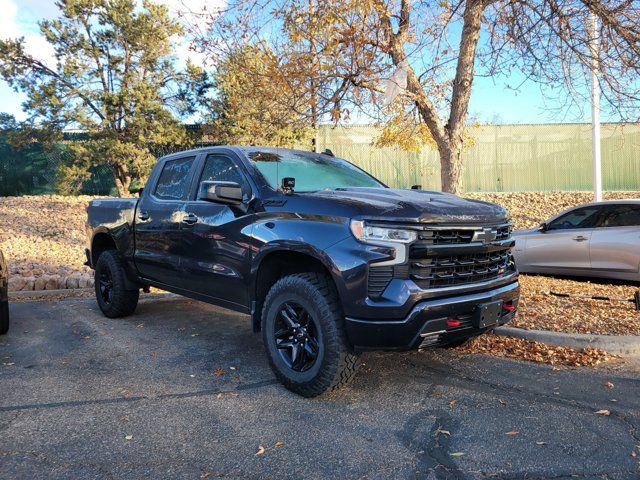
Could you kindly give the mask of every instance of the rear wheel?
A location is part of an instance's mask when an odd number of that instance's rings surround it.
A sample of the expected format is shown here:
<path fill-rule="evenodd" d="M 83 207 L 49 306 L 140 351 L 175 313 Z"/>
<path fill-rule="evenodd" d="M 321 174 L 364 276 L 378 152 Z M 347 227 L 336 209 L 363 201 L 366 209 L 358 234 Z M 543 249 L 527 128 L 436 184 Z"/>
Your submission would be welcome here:
<path fill-rule="evenodd" d="M 99 258 L 95 268 L 95 290 L 97 302 L 104 315 L 110 318 L 116 318 L 130 315 L 135 311 L 139 297 L 139 289 L 132 290 L 126 288 L 125 275 L 121 260 L 116 251 L 109 250 L 102 253 Z"/>
<path fill-rule="evenodd" d="M 327 276 L 319 273 L 305 273 L 287 276 L 275 283 L 267 295 L 262 312 L 262 325 L 263 339 L 271 367 L 277 377 L 289 390 L 306 397 L 313 397 L 346 384 L 356 371 L 358 357 L 349 347 L 344 330 L 344 320 L 335 288 Z"/>

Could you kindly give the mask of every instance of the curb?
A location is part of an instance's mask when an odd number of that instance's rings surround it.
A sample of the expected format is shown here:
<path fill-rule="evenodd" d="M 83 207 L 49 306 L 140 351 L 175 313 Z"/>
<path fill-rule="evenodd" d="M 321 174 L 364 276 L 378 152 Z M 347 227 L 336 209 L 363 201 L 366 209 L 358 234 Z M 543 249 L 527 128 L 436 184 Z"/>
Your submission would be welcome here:
<path fill-rule="evenodd" d="M 555 346 L 562 346 L 577 349 L 582 349 L 587 347 L 596 348 L 606 351 L 612 354 L 628 357 L 640 357 L 640 336 L 604 335 L 569 333 L 535 330 L 529 330 L 513 327 L 503 327 L 495 328 L 494 332 L 498 335 L 532 340 Z"/>
<path fill-rule="evenodd" d="M 14 298 L 28 298 L 47 299 L 45 298 L 61 295 L 70 295 L 82 293 L 94 293 L 94 287 L 87 287 L 89 288 L 68 289 L 46 290 L 14 291 L 9 291 L 9 299 Z M 153 297 L 147 296 L 148 294 L 141 295 L 140 302 L 152 299 L 177 298 L 181 298 L 183 296 L 167 292 L 160 293 L 152 293 Z"/>
<path fill-rule="evenodd" d="M 67 289 L 45 290 L 32 290 L 10 291 L 8 293 L 10 298 L 34 297 L 39 298 L 45 298 L 50 296 L 63 295 L 70 295 L 78 293 L 93 292 L 95 288 L 91 287 L 86 288 Z"/>

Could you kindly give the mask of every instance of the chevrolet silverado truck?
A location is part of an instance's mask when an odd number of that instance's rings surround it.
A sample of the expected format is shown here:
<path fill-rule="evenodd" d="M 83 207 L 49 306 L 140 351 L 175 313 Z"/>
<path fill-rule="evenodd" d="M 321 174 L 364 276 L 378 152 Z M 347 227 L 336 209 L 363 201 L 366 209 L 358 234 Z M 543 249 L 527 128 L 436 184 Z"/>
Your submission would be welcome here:
<path fill-rule="evenodd" d="M 87 226 L 87 262 L 95 271 L 95 290 L 98 306 L 107 317 L 125 317 L 135 311 L 140 291 L 151 286 L 249 314 L 254 332 L 261 332 L 269 362 L 277 378 L 289 389 L 308 398 L 345 384 L 355 373 L 359 353 L 365 350 L 399 350 L 460 345 L 469 339 L 511 320 L 516 312 L 519 292 L 518 275 L 512 256 L 511 226 L 506 210 L 497 205 L 438 192 L 391 189 L 361 169 L 330 154 L 271 148 L 222 146 L 198 149 L 169 155 L 159 159 L 138 198 L 95 199 L 89 203 Z"/>

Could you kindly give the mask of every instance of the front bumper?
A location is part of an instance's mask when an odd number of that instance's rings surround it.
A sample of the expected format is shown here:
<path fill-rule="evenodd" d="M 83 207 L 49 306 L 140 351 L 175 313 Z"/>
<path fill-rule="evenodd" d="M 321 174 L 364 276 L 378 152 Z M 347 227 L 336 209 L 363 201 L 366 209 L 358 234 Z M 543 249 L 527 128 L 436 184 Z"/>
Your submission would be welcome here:
<path fill-rule="evenodd" d="M 426 346 L 437 346 L 455 342 L 459 339 L 468 338 L 478 335 L 491 328 L 478 328 L 474 321 L 476 308 L 479 304 L 500 301 L 509 306 L 509 310 L 504 309 L 497 325 L 502 325 L 513 319 L 519 296 L 519 283 L 515 282 L 487 291 L 431 300 L 422 301 L 416 304 L 404 319 L 395 320 L 346 318 L 346 328 L 349 341 L 357 350 L 406 350 Z M 449 326 L 448 321 L 452 319 L 460 324 L 456 326 Z"/>

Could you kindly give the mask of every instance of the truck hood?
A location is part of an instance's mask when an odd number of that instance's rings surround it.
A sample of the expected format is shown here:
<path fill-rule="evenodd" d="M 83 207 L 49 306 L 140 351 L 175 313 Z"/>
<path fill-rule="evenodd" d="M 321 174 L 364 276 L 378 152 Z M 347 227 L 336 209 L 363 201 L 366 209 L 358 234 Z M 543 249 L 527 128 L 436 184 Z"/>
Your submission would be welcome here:
<path fill-rule="evenodd" d="M 504 208 L 494 204 L 477 200 L 465 199 L 452 194 L 417 190 L 407 190 L 383 188 L 359 188 L 353 187 L 305 193 L 304 196 L 337 203 L 354 210 L 352 216 L 367 219 L 374 219 L 388 221 L 404 221 L 434 223 L 497 223 L 507 221 L 508 213 Z"/>

